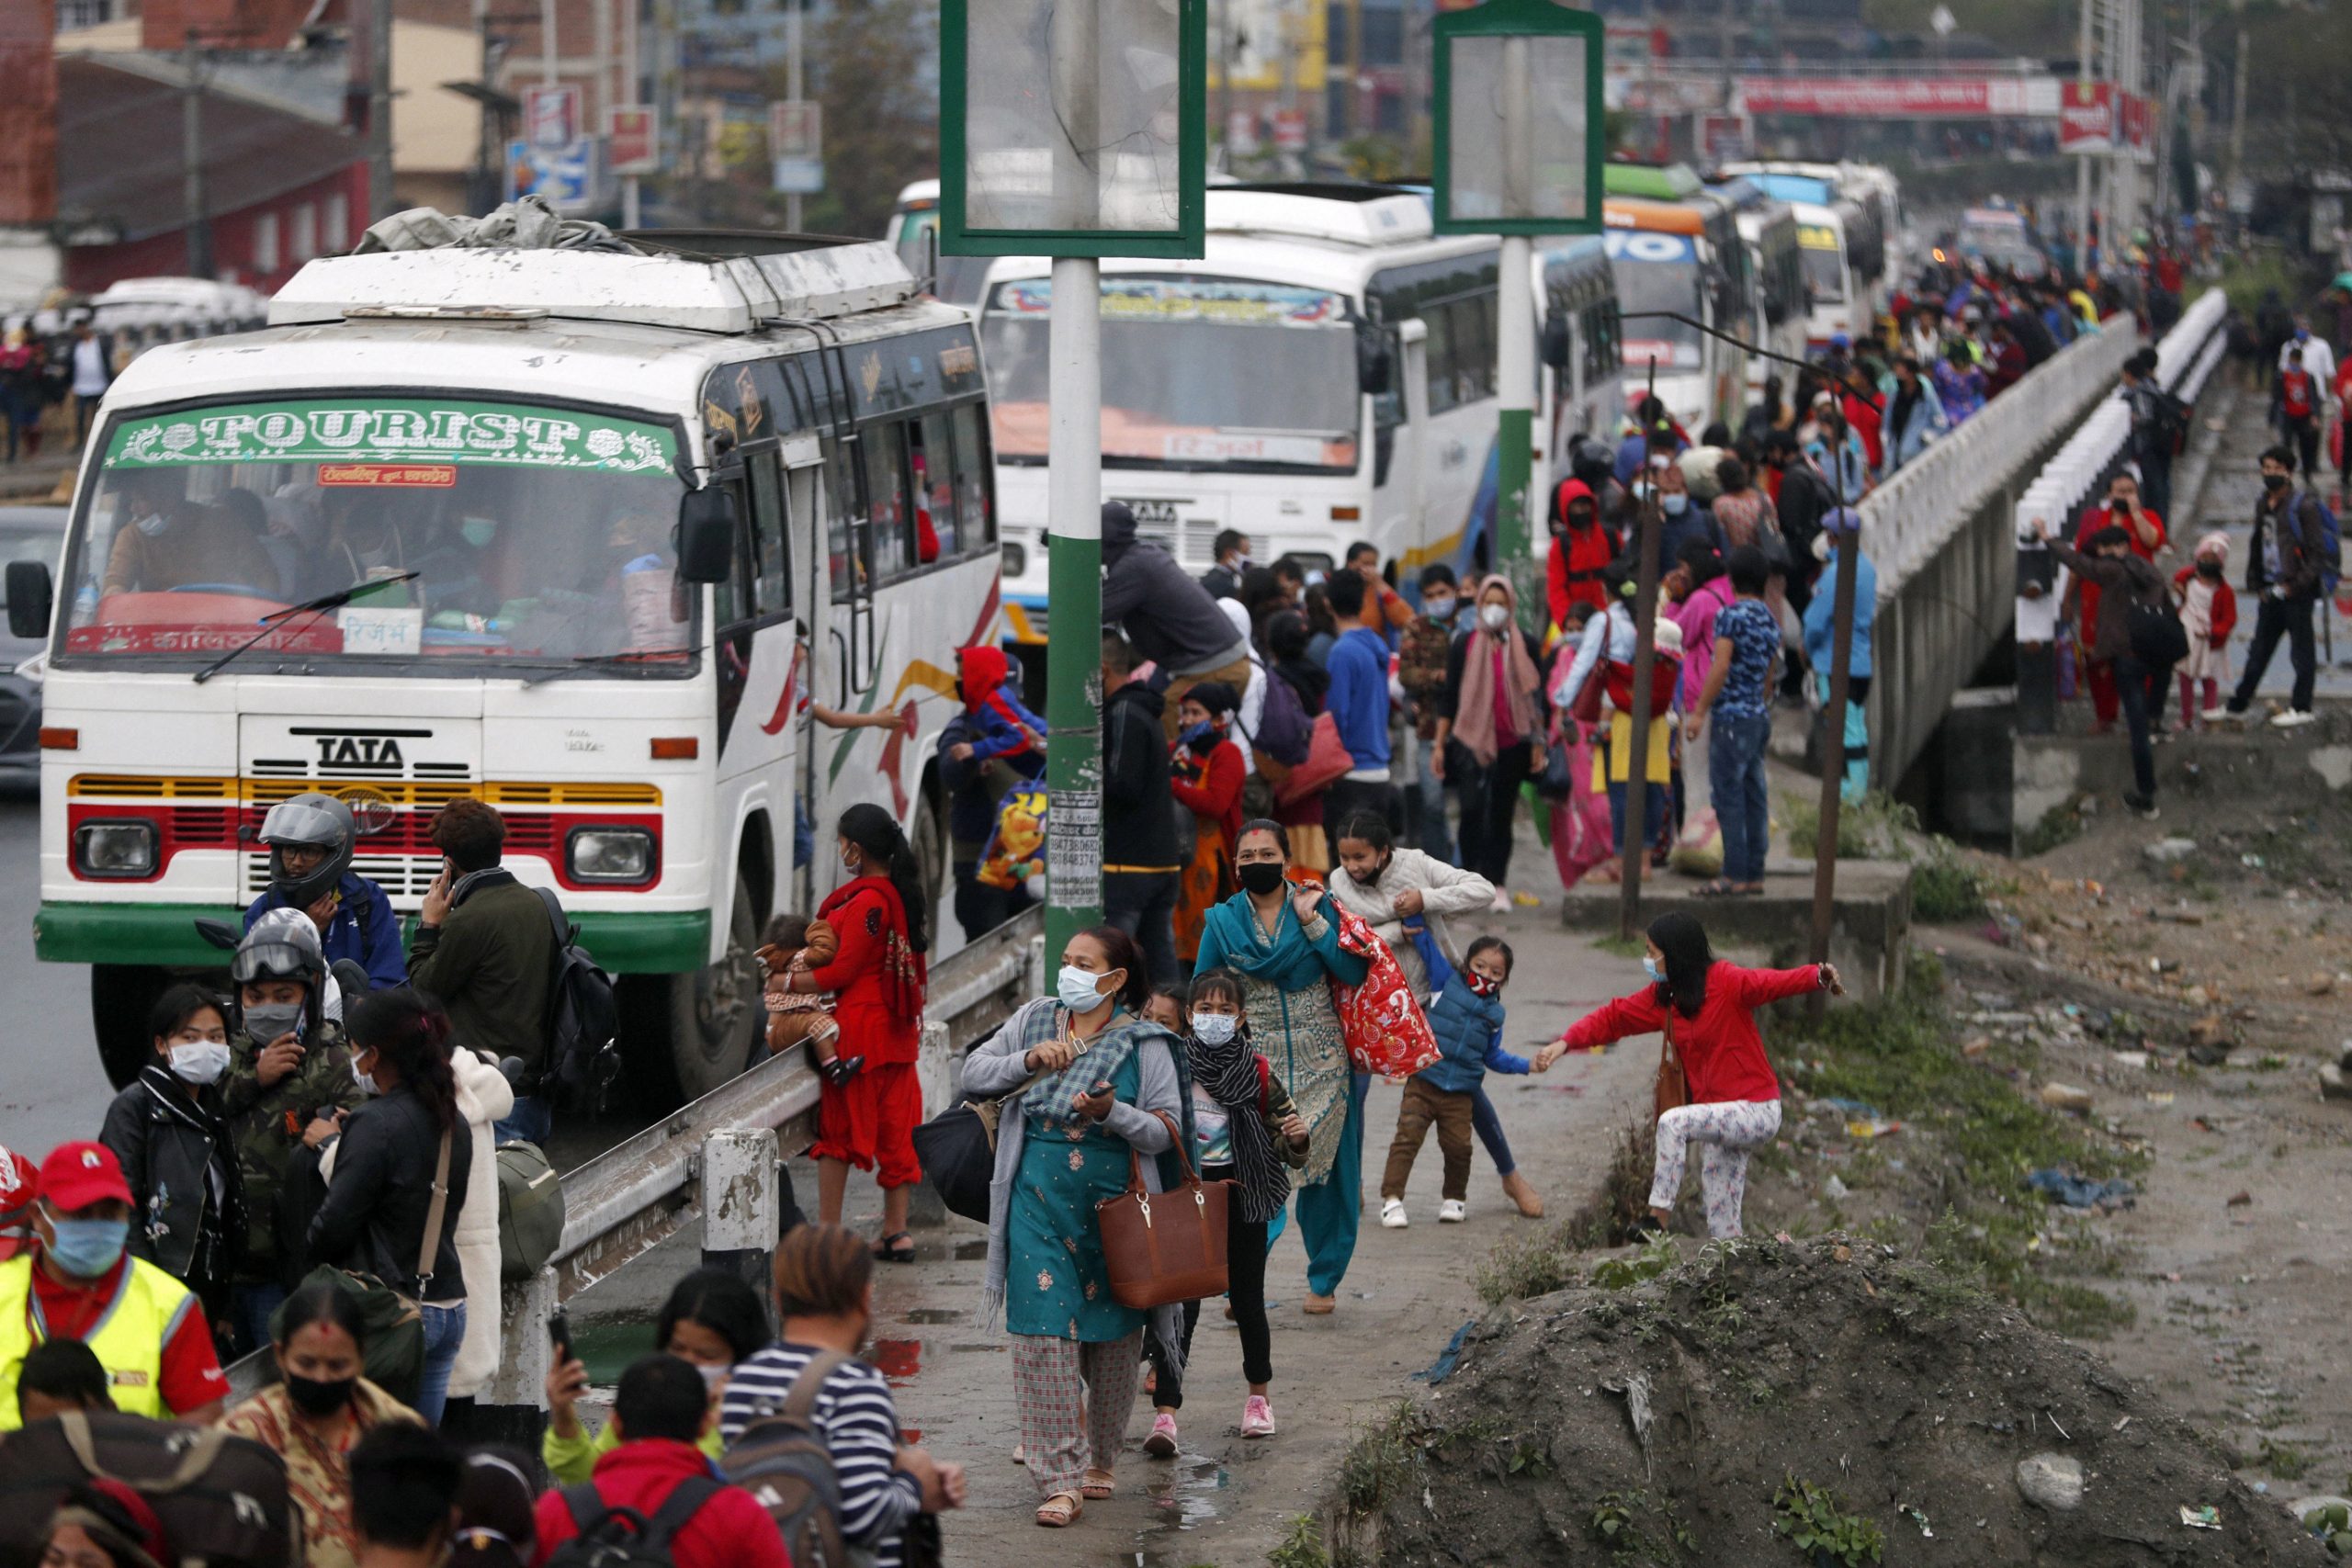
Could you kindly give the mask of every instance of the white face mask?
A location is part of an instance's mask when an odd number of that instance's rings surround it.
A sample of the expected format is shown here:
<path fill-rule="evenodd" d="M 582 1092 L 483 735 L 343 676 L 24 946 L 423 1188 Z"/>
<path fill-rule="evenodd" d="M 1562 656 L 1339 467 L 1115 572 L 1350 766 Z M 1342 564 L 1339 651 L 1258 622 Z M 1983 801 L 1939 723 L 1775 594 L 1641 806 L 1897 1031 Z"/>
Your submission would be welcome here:
<path fill-rule="evenodd" d="M 1057 985 L 1057 998 L 1064 1007 L 1075 1013 L 1091 1012 L 1105 998 L 1099 988 L 1099 982 L 1109 976 L 1066 964 L 1059 969 Z"/>
<path fill-rule="evenodd" d="M 718 1365 L 698 1365 L 696 1370 L 705 1384 L 707 1393 L 716 1393 L 724 1386 L 731 1372 L 731 1365 L 721 1364 Z"/>
<path fill-rule="evenodd" d="M 224 1042 L 207 1040 L 175 1043 L 170 1049 L 170 1066 L 174 1075 L 187 1083 L 202 1086 L 215 1083 L 224 1075 L 231 1059 L 229 1047 Z"/>
<path fill-rule="evenodd" d="M 1214 1045 L 1225 1043 L 1234 1036 L 1239 1021 L 1233 1014 L 1196 1012 L 1191 1015 L 1193 1035 L 1204 1043 Z"/>
<path fill-rule="evenodd" d="M 376 1082 L 371 1076 L 361 1071 L 357 1066 L 357 1059 L 356 1055 L 351 1060 L 351 1071 L 355 1083 L 363 1094 L 373 1097 L 379 1093 Z"/>
<path fill-rule="evenodd" d="M 1480 617 L 1483 625 L 1490 631 L 1500 631 L 1508 625 L 1510 615 L 1509 606 L 1501 604 L 1487 604 L 1480 607 Z"/>

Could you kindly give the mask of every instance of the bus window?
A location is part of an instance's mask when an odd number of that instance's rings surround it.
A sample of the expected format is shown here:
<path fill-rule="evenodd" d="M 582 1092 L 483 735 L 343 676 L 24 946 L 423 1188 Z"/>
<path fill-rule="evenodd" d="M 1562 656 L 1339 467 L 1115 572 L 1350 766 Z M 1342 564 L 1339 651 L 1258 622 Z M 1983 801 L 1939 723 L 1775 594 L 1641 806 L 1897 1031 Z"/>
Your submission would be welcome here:
<path fill-rule="evenodd" d="M 852 521 L 860 505 L 846 447 L 838 443 L 828 443 L 826 468 L 828 511 L 827 536 L 831 595 L 835 604 L 846 603 L 866 581 L 865 563 L 859 557 L 864 530 L 853 528 Z"/>
<path fill-rule="evenodd" d="M 788 615 L 791 607 L 787 545 L 786 503 L 778 453 L 773 446 L 752 455 L 746 461 L 750 544 L 755 589 L 750 609 L 752 615 L 763 620 Z"/>
<path fill-rule="evenodd" d="M 1461 350 L 1457 344 L 1455 318 L 1449 307 L 1440 306 L 1428 309 L 1423 316 L 1428 327 L 1426 355 L 1429 408 L 1431 414 L 1448 412 L 1460 400 L 1454 369 Z"/>
<path fill-rule="evenodd" d="M 912 568 L 916 562 L 911 499 L 908 479 L 906 426 L 898 421 L 873 423 L 861 432 L 866 491 L 866 514 L 861 530 L 867 536 L 863 554 L 877 584 L 891 581 Z"/>
<path fill-rule="evenodd" d="M 982 404 L 967 402 L 953 409 L 951 417 L 954 443 L 953 486 L 956 495 L 959 545 L 967 550 L 993 546 L 996 541 L 995 521 L 989 511 L 989 479 L 990 460 Z"/>
<path fill-rule="evenodd" d="M 958 498 L 952 472 L 952 440 L 949 430 L 949 411 L 935 408 L 922 414 L 918 431 L 920 445 L 914 457 L 921 503 L 928 510 L 938 541 L 938 558 L 951 558 L 961 553 L 965 544 L 958 515 Z"/>

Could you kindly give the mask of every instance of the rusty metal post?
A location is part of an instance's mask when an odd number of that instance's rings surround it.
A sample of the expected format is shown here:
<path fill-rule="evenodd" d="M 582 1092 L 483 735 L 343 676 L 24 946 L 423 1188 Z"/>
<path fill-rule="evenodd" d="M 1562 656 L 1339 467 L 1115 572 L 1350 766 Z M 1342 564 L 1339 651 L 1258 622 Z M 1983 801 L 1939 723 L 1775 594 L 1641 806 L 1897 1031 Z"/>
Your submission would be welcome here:
<path fill-rule="evenodd" d="M 1860 513 L 1844 502 L 1847 456 L 1842 428 L 1838 436 L 1839 505 L 1831 514 L 1831 537 L 1836 547 L 1833 611 L 1833 640 L 1827 732 L 1819 798 L 1810 956 L 1813 963 L 1827 962 L 1834 919 L 1837 849 L 1846 760 L 1845 722 L 1849 692 L 1852 631 L 1860 548 Z M 1816 1021 L 1826 1008 L 1826 993 L 1815 991 L 1807 1006 Z M 1843 517 L 1850 517 L 1855 526 L 1841 536 L 1834 525 Z"/>

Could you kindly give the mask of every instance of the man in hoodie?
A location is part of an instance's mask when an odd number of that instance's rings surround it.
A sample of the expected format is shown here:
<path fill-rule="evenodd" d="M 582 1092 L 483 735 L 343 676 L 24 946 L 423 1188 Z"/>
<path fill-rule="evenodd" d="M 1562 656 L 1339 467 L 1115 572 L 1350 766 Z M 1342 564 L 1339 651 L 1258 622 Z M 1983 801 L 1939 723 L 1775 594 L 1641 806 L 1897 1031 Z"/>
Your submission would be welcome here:
<path fill-rule="evenodd" d="M 1114 629 L 1102 633 L 1101 672 L 1103 691 L 1102 791 L 1102 875 L 1104 919 L 1137 939 L 1155 986 L 1172 984 L 1181 977 L 1172 929 L 1182 866 L 1176 837 L 1169 744 L 1162 737 L 1163 695 L 1133 678 L 1140 661 L 1137 649 Z"/>
<path fill-rule="evenodd" d="M 1606 609 L 1606 595 L 1601 581 L 1603 570 L 1623 547 L 1619 539 L 1600 520 L 1600 502 L 1585 480 L 1573 477 L 1564 479 L 1555 491 L 1550 526 L 1552 538 L 1547 567 L 1546 605 L 1551 625 L 1566 628 L 1574 604 L 1587 604 L 1597 611 Z"/>
<path fill-rule="evenodd" d="M 1209 591 L 1185 572 L 1162 546 L 1137 537 L 1135 517 L 1125 502 L 1110 502 L 1102 508 L 1102 552 L 1105 571 L 1100 606 L 1103 626 L 1119 626 L 1141 660 L 1148 660 L 1170 677 L 1165 688 L 1164 743 L 1174 744 L 1177 710 L 1186 692 L 1199 682 L 1216 679 L 1240 693 L 1250 678 L 1247 638 L 1238 637 Z"/>

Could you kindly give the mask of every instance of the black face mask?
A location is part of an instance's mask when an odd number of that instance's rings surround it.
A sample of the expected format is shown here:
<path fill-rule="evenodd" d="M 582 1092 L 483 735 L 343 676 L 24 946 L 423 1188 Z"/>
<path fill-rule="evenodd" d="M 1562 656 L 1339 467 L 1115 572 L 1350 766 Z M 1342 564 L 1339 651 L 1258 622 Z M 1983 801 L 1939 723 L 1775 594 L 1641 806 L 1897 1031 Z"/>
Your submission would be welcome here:
<path fill-rule="evenodd" d="M 2222 575 L 2222 564 L 2217 561 L 2204 560 L 2197 563 L 2197 571 L 2200 576 L 2217 579 Z"/>
<path fill-rule="evenodd" d="M 2283 474 L 2265 474 L 2262 479 L 2267 489 L 2272 491 L 2283 490 L 2290 483 L 2290 476 Z"/>
<path fill-rule="evenodd" d="M 1284 879 L 1284 868 L 1278 863 L 1260 861 L 1242 864 L 1237 868 L 1238 878 L 1246 892 L 1261 897 L 1272 893 L 1281 886 Z"/>
<path fill-rule="evenodd" d="M 283 1382 L 290 1403 L 303 1415 L 315 1418 L 323 1418 L 347 1406 L 354 1396 L 357 1381 L 356 1377 L 333 1380 L 313 1380 L 288 1372 L 283 1375 Z"/>

